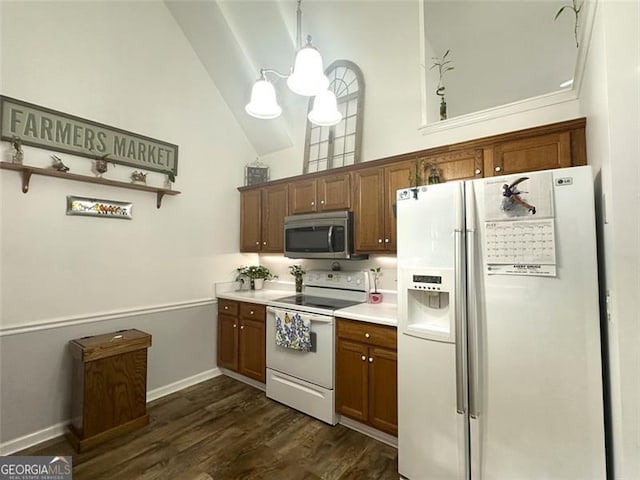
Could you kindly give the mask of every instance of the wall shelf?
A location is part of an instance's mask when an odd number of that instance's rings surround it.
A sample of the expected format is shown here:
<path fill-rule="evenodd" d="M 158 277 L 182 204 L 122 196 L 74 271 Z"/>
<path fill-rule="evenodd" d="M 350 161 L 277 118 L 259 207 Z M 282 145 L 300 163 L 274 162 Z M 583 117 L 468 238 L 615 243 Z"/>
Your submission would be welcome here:
<path fill-rule="evenodd" d="M 128 183 L 120 181 L 110 180 L 102 178 L 76 174 L 61 172 L 51 168 L 43 168 L 10 163 L 8 162 L 0 162 L 0 169 L 13 170 L 21 173 L 22 177 L 22 189 L 23 193 L 28 193 L 30 180 L 33 174 L 67 179 L 71 180 L 130 189 L 152 192 L 156 193 L 157 200 L 156 205 L 158 209 L 161 207 L 162 198 L 166 195 L 177 195 L 181 193 L 180 191 L 166 189 L 139 184 Z"/>

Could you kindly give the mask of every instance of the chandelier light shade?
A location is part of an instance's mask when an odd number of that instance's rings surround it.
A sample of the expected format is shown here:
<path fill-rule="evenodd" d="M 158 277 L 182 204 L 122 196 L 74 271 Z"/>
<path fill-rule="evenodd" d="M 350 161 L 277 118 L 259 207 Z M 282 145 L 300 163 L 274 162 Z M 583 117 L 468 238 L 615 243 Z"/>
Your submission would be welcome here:
<path fill-rule="evenodd" d="M 308 115 L 308 119 L 314 124 L 321 126 L 332 126 L 338 124 L 342 119 L 342 114 L 338 111 L 336 97 L 332 91 L 328 90 L 325 90 L 315 97 L 312 110 Z"/>
<path fill-rule="evenodd" d="M 295 93 L 304 96 L 314 96 L 327 89 L 329 84 L 329 79 L 324 75 L 323 62 L 320 53 L 311 43 L 311 36 L 307 36 L 307 43 L 303 48 L 299 49 L 296 55 L 293 71 L 287 80 L 288 87 Z"/>
<path fill-rule="evenodd" d="M 283 112 L 277 102 L 274 86 L 267 78 L 267 74 L 271 74 L 281 78 L 286 78 L 289 89 L 295 93 L 304 96 L 317 96 L 314 100 L 314 108 L 308 117 L 315 124 L 315 118 L 324 123 L 317 125 L 333 125 L 339 123 L 342 115 L 337 111 L 335 95 L 328 91 L 329 81 L 324 73 L 322 57 L 319 52 L 311 42 L 311 36 L 307 36 L 307 44 L 302 47 L 302 21 L 301 0 L 297 0 L 297 50 L 294 64 L 290 74 L 286 75 L 272 69 L 261 69 L 259 79 L 253 84 L 250 103 L 245 106 L 245 111 L 251 116 L 261 119 L 272 119 L 277 117 Z M 318 96 L 323 96 L 319 101 Z"/>
<path fill-rule="evenodd" d="M 271 119 L 276 118 L 281 114 L 282 110 L 278 104 L 276 98 L 275 90 L 273 85 L 266 77 L 265 73 L 261 71 L 261 78 L 254 83 L 252 89 L 250 102 L 245 107 L 245 111 L 250 115 L 256 118 L 263 119 Z"/>

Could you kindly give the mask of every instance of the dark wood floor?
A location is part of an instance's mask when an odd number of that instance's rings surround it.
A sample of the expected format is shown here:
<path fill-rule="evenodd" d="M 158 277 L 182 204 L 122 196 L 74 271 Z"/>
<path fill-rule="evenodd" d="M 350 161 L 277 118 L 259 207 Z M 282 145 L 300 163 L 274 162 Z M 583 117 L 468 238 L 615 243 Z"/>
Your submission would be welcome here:
<path fill-rule="evenodd" d="M 261 391 L 225 376 L 220 376 L 150 403 L 148 408 L 151 418 L 150 425 L 77 455 L 64 438 L 58 438 L 22 451 L 18 455 L 73 455 L 73 480 L 126 479 L 155 479 L 198 480 L 255 479 L 397 479 L 397 453 L 395 449 L 340 425 L 332 427 L 269 399 Z"/>

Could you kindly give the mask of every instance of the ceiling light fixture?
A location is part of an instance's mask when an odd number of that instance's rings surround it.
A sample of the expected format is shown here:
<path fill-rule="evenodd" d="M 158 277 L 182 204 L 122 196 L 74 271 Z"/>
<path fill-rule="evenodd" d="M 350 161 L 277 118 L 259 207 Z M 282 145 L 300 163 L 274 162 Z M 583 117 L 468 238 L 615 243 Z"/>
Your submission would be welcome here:
<path fill-rule="evenodd" d="M 322 57 L 316 47 L 311 43 L 311 35 L 307 36 L 307 44 L 302 47 L 302 21 L 301 0 L 297 0 L 297 47 L 294 65 L 288 76 L 272 69 L 260 69 L 260 77 L 253 85 L 250 102 L 245 107 L 246 112 L 253 117 L 261 119 L 272 119 L 277 117 L 283 112 L 277 102 L 275 88 L 266 74 L 271 74 L 287 80 L 287 84 L 290 90 L 297 94 L 304 96 L 315 96 L 312 110 L 308 116 L 309 120 L 316 125 L 325 126 L 335 125 L 341 121 L 342 115 L 337 109 L 336 99 L 334 93 L 328 90 L 329 81 L 324 73 Z"/>

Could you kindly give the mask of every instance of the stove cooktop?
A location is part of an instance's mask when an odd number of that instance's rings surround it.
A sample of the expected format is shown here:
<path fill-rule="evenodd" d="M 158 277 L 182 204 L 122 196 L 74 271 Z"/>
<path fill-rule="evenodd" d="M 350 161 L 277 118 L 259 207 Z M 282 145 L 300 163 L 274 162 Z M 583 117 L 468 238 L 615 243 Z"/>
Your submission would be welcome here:
<path fill-rule="evenodd" d="M 298 294 L 276 299 L 274 301 L 293 305 L 311 307 L 322 308 L 330 310 L 334 310 L 344 308 L 362 303 L 358 301 L 338 299 L 327 297 L 315 296 L 303 294 Z"/>

